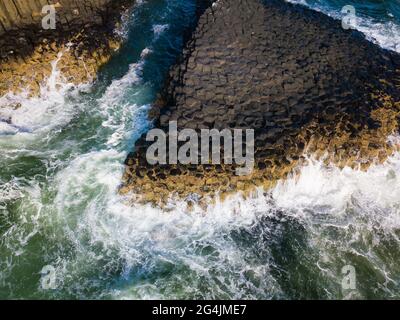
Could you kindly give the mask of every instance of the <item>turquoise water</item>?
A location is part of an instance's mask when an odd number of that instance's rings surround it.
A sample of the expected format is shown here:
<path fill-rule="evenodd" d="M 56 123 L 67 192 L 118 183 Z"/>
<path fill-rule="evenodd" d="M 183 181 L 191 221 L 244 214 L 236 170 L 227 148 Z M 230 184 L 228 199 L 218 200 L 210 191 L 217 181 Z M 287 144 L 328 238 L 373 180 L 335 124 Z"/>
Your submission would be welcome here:
<path fill-rule="evenodd" d="M 399 0 L 315 0 L 285 0 L 288 2 L 304 5 L 315 10 L 320 11 L 337 19 L 341 19 L 346 13 L 342 11 L 345 6 L 354 6 L 356 19 L 352 20 L 350 24 L 358 30 L 364 33 L 368 39 L 389 50 L 400 51 L 400 4 Z"/>
<path fill-rule="evenodd" d="M 145 115 L 162 86 L 166 74 L 181 50 L 184 33 L 195 21 L 195 0 L 149 0 L 138 2 L 122 30 L 126 37 L 125 47 L 101 71 L 96 84 L 76 87 L 66 84 L 59 75 L 55 63 L 52 77 L 42 88 L 42 99 L 29 99 L 21 95 L 0 97 L 0 106 L 10 102 L 20 102 L 22 106 L 16 110 L 0 108 L 0 118 L 12 118 L 13 126 L 0 121 L 0 298 L 101 299 L 196 298 L 286 298 L 400 298 L 400 154 L 396 154 L 386 163 L 364 172 L 348 169 L 341 171 L 312 160 L 301 171 L 300 178 L 282 182 L 268 194 L 261 192 L 246 200 L 237 195 L 222 203 L 189 211 L 184 203 L 174 202 L 165 210 L 129 203 L 117 193 L 124 167 L 123 162 L 139 136 L 152 126 Z M 399 17 L 396 2 L 379 1 L 372 7 L 365 7 L 360 27 L 371 40 L 394 50 L 399 42 L 383 29 L 397 32 Z M 347 265 L 355 266 L 356 276 L 356 289 L 343 289 L 341 285 L 343 279 L 342 268 Z M 53 288 L 43 287 L 41 271 L 46 265 L 53 269 L 55 282 Z M 322 3 L 324 11 L 333 15 L 340 12 L 341 2 Z M 376 14 L 384 7 L 386 14 Z"/>

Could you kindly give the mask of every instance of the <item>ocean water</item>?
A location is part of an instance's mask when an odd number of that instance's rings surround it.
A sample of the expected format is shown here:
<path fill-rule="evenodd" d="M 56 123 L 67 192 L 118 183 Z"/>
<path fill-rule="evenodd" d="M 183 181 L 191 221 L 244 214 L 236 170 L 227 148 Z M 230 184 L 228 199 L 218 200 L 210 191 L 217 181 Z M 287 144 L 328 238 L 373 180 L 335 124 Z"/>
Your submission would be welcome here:
<path fill-rule="evenodd" d="M 324 13 L 336 19 L 342 19 L 348 16 L 347 6 L 352 6 L 351 13 L 354 9 L 354 18 L 346 19 L 347 24 L 365 34 L 366 38 L 375 43 L 389 50 L 400 52 L 400 1 L 398 0 L 311 0 L 285 0 L 288 2 L 303 5 L 310 8 Z"/>
<path fill-rule="evenodd" d="M 12 119 L 12 125 L 0 120 L 0 298 L 77 299 L 225 298 L 292 299 L 298 298 L 341 299 L 400 298 L 400 153 L 395 154 L 382 165 L 372 167 L 366 172 L 347 168 L 343 170 L 309 159 L 308 164 L 299 169 L 299 176 L 282 181 L 267 194 L 259 190 L 249 199 L 243 199 L 239 194 L 205 208 L 196 207 L 190 212 L 183 202 L 172 203 L 164 210 L 145 205 L 127 205 L 127 201 L 117 193 L 123 171 L 123 161 L 139 136 L 152 126 L 145 115 L 163 84 L 166 73 L 181 51 L 184 31 L 193 24 L 196 9 L 194 0 L 148 0 L 137 2 L 132 15 L 126 17 L 124 26 L 119 31 L 127 38 L 124 47 L 101 71 L 97 82 L 76 87 L 66 83 L 57 70 L 57 60 L 53 64 L 53 74 L 42 86 L 42 98 L 28 98 L 23 94 L 0 97 L 0 106 L 14 101 L 21 103 L 20 109 L 0 108 L 0 119 Z M 400 51 L 400 4 L 396 1 L 297 1 L 340 19 L 343 5 L 354 4 L 357 9 L 357 28 L 371 40 L 388 49 Z M 355 288 L 342 287 L 348 265 L 355 270 Z M 42 273 L 51 269 L 52 285 L 47 286 Z M 388 137 L 396 144 L 400 142 L 399 137 Z"/>

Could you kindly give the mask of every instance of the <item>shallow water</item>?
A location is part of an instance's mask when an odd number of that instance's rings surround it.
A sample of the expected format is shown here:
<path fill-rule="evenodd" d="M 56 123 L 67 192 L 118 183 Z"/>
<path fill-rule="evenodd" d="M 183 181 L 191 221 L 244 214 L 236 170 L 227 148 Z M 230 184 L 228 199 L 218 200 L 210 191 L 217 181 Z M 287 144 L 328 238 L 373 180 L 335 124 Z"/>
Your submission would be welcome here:
<path fill-rule="evenodd" d="M 0 161 L 0 298 L 109 298 L 114 299 L 167 298 L 400 298 L 400 154 L 395 155 L 382 165 L 371 168 L 366 172 L 325 166 L 311 159 L 298 177 L 282 181 L 268 195 L 260 191 L 246 201 L 238 195 L 205 209 L 197 208 L 191 213 L 184 203 L 172 203 L 167 211 L 141 205 L 127 206 L 117 192 L 123 170 L 123 161 L 137 138 L 151 126 L 146 116 L 147 111 L 162 86 L 167 71 L 181 50 L 183 33 L 194 21 L 195 0 L 150 0 L 138 2 L 133 15 L 127 19 L 125 29 L 127 41 L 124 47 L 101 72 L 99 80 L 93 85 L 83 85 L 77 88 L 63 82 L 54 63 L 53 75 L 42 88 L 42 99 L 27 99 L 24 95 L 0 97 L 0 105 L 12 100 L 23 104 L 18 110 L 0 109 L 0 119 L 12 119 L 12 125 L 0 121 L 0 146 L 2 153 Z M 367 18 L 386 25 L 394 23 L 398 29 L 398 6 L 388 5 L 394 17 L 378 15 L 374 11 L 363 11 Z M 355 266 L 357 289 L 343 290 L 341 284 L 343 279 L 342 268 L 347 265 Z M 55 289 L 42 288 L 41 271 L 44 266 L 53 266 L 55 274 Z M 329 13 L 340 12 L 340 1 L 329 1 Z M 388 41 L 380 41 L 391 46 L 391 35 L 387 34 Z"/>

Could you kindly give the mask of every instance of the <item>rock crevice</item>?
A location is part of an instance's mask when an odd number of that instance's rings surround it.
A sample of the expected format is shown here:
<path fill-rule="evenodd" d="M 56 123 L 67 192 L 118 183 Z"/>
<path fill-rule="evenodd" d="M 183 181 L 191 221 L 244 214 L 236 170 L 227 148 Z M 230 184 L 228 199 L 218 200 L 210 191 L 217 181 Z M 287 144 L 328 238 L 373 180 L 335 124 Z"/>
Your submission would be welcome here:
<path fill-rule="evenodd" d="M 400 92 L 399 87 L 400 59 L 398 54 L 384 50 L 368 41 L 358 31 L 342 29 L 340 22 L 306 8 L 281 1 L 241 0 L 219 0 L 209 7 L 199 20 L 198 26 L 189 40 L 179 63 L 172 68 L 163 96 L 163 103 L 155 105 L 151 113 L 157 127 L 167 132 L 169 121 L 177 121 L 178 129 L 255 129 L 255 169 L 251 175 L 238 177 L 233 174 L 235 166 L 226 164 L 216 165 L 161 165 L 149 166 L 145 157 L 148 144 L 144 136 L 136 142 L 135 151 L 128 156 L 122 193 L 132 192 L 149 201 L 164 201 L 173 194 L 184 198 L 193 195 L 225 194 L 239 190 L 250 190 L 257 186 L 269 187 L 292 171 L 307 153 L 319 156 L 327 154 L 326 160 L 340 166 L 350 165 L 365 168 L 377 161 L 383 161 L 394 149 L 387 142 L 387 137 L 398 130 Z"/>
<path fill-rule="evenodd" d="M 77 84 L 88 81 L 95 78 L 97 68 L 105 63 L 119 46 L 122 39 L 113 31 L 118 27 L 122 13 L 130 7 L 134 0 L 89 0 L 85 1 L 69 0 L 37 0 L 33 1 L 19 0 L 3 0 L 0 4 L 0 96 L 10 92 L 18 92 L 26 90 L 34 95 L 39 94 L 39 88 L 43 80 L 47 78 L 51 71 L 51 62 L 55 60 L 60 52 L 63 53 L 58 66 L 67 81 Z M 43 29 L 42 20 L 47 14 L 42 12 L 42 7 L 50 4 L 54 6 L 55 12 L 55 29 Z"/>

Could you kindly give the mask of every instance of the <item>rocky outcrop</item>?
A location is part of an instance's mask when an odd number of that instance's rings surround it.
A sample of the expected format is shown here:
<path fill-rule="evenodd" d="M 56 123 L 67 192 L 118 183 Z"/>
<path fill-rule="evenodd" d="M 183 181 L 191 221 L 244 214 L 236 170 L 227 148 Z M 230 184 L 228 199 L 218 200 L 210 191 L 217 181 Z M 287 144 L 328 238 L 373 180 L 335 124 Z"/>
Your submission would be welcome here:
<path fill-rule="evenodd" d="M 375 161 L 383 161 L 394 149 L 387 141 L 387 137 L 398 130 L 400 103 L 400 55 L 382 49 L 366 40 L 358 31 L 342 29 L 341 23 L 319 13 L 283 1 L 239 0 L 218 0 L 201 17 L 197 28 L 185 49 L 182 59 L 171 71 L 161 102 L 156 104 L 151 111 L 156 127 L 168 132 L 169 121 L 177 121 L 178 129 L 192 128 L 198 131 L 203 128 L 255 129 L 255 168 L 249 176 L 235 176 L 235 165 L 223 163 L 219 165 L 149 165 L 145 156 L 149 144 L 143 135 L 137 142 L 134 151 L 128 157 L 122 193 L 132 193 L 145 201 L 164 202 L 173 195 L 184 198 L 200 197 L 217 193 L 225 195 L 238 190 L 250 190 L 258 186 L 270 187 L 278 180 L 283 178 L 300 163 L 306 154 L 327 155 L 325 159 L 339 166 L 359 166 L 366 168 Z"/>
<path fill-rule="evenodd" d="M 31 27 L 37 28 L 41 23 L 45 13 L 41 13 L 46 6 L 53 4 L 57 13 L 57 19 L 60 27 L 66 29 L 74 25 L 81 25 L 87 23 L 94 23 L 101 24 L 107 7 L 112 1 L 108 0 L 88 0 L 84 1 L 74 0 L 54 0 L 50 1 L 44 0 L 3 0 L 0 4 L 0 35 L 13 31 Z"/>
<path fill-rule="evenodd" d="M 131 0 L 88 0 L 84 1 L 70 0 L 34 0 L 30 1 L 22 0 L 3 0 L 0 4 L 0 96 L 11 91 L 15 92 L 27 90 L 33 94 L 38 94 L 41 82 L 48 77 L 51 71 L 51 64 L 61 52 L 63 54 L 57 66 L 69 82 L 80 83 L 93 79 L 99 66 L 105 63 L 119 46 L 121 39 L 114 31 L 118 26 L 122 13 L 135 1 Z M 43 6 L 54 5 L 56 23 L 54 29 L 43 28 L 42 20 L 50 11 L 42 10 Z"/>

